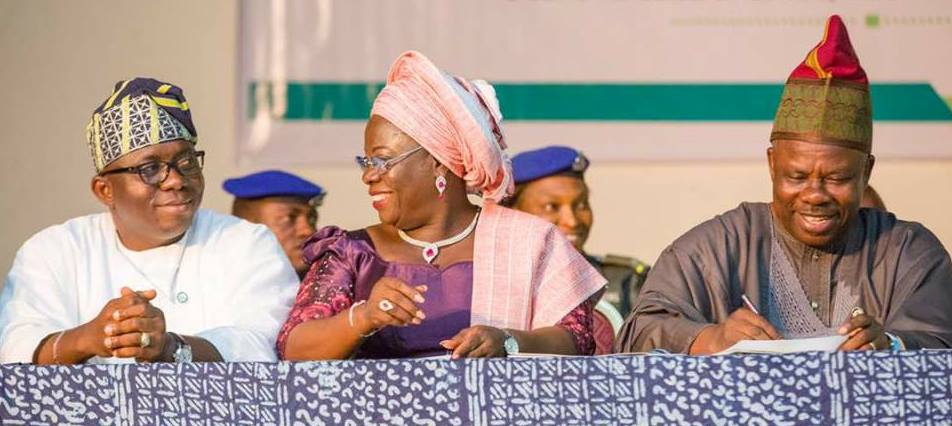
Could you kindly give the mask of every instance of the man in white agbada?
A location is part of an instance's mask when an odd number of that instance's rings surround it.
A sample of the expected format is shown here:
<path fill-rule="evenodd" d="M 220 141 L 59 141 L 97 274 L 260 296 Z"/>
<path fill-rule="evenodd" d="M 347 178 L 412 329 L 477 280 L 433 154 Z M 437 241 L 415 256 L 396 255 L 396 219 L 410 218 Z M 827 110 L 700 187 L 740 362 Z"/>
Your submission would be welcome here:
<path fill-rule="evenodd" d="M 86 132 L 97 173 L 91 184 L 94 195 L 106 206 L 109 212 L 76 218 L 38 232 L 20 248 L 0 296 L 0 362 L 31 362 L 41 364 L 70 364 L 93 362 L 275 361 L 275 336 L 286 317 L 297 288 L 297 276 L 272 233 L 265 227 L 198 208 L 203 196 L 203 152 L 194 150 L 197 140 L 188 105 L 180 88 L 151 79 L 139 78 L 118 83 L 112 95 L 96 110 Z"/>

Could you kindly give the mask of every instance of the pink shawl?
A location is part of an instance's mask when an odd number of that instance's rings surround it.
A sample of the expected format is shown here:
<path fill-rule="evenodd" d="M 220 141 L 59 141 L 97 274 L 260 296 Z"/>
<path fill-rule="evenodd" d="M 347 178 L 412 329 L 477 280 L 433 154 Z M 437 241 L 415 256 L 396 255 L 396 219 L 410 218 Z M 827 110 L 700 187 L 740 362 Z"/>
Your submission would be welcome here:
<path fill-rule="evenodd" d="M 553 225 L 537 217 L 488 202 L 484 207 L 475 231 L 471 324 L 526 330 L 555 325 L 572 310 L 604 286 L 606 281 Z"/>

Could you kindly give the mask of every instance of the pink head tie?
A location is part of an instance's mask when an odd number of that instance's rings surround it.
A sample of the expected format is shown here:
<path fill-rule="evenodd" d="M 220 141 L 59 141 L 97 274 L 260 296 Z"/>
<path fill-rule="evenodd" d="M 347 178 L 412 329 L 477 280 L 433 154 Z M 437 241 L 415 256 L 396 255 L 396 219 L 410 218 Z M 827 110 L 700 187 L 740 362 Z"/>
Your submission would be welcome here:
<path fill-rule="evenodd" d="M 469 81 L 443 72 L 420 52 L 408 51 L 400 55 L 391 67 L 385 87 L 376 98 L 371 113 L 387 120 L 412 138 L 453 173 L 464 180 L 470 190 L 478 192 L 486 200 L 497 202 L 511 194 L 514 189 L 511 165 L 501 127 L 502 116 L 493 86 L 482 80 Z"/>

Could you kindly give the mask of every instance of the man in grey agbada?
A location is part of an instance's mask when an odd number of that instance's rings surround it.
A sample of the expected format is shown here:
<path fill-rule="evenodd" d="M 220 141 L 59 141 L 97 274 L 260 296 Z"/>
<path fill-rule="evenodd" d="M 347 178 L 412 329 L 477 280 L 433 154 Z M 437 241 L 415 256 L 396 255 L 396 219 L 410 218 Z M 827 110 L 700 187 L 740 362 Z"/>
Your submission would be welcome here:
<path fill-rule="evenodd" d="M 614 350 L 621 352 L 639 352 L 659 349 L 692 354 L 710 354 L 724 350 L 740 340 L 759 340 L 840 334 L 847 337 L 839 350 L 952 348 L 952 270 L 949 255 L 934 235 L 919 223 L 904 221 L 881 209 L 859 208 L 860 200 L 873 168 L 871 106 L 866 78 L 839 17 L 834 16 L 828 21 L 824 39 L 789 78 L 778 110 L 767 154 L 773 188 L 773 203 L 745 203 L 690 230 L 665 249 L 649 275 L 633 311 L 623 327 Z M 752 307 L 744 307 L 742 296 L 750 298 Z"/>

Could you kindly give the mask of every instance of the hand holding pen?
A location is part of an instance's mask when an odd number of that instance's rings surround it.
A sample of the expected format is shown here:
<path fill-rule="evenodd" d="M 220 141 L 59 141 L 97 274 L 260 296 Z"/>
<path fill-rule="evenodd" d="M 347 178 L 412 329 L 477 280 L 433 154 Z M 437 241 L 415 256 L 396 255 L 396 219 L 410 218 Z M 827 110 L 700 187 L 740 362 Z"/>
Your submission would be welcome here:
<path fill-rule="evenodd" d="M 717 353 L 731 346 L 741 340 L 774 340 L 782 338 L 775 328 L 762 316 L 746 295 L 741 295 L 745 306 L 732 312 L 724 322 L 706 327 L 699 334 L 689 348 L 689 354 L 696 355 Z"/>

